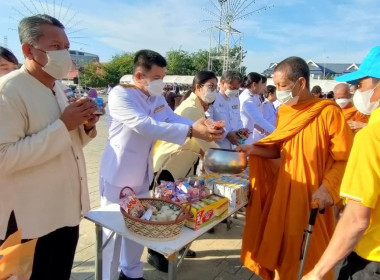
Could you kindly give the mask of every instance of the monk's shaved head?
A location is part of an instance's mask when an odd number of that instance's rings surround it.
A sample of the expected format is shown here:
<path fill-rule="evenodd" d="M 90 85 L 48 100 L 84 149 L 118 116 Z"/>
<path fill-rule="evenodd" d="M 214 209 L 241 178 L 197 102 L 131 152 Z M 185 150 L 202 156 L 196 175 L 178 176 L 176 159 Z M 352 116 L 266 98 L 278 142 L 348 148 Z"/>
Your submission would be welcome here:
<path fill-rule="evenodd" d="M 334 88 L 334 97 L 335 99 L 346 98 L 348 99 L 351 98 L 350 89 L 349 85 L 345 83 L 339 83 L 341 84 L 337 84 Z"/>
<path fill-rule="evenodd" d="M 310 71 L 306 61 L 299 57 L 293 56 L 282 61 L 275 67 L 274 72 L 279 71 L 286 73 L 288 79 L 294 82 L 294 83 L 301 77 L 305 79 L 306 81 L 306 85 L 307 89 L 310 89 Z"/>

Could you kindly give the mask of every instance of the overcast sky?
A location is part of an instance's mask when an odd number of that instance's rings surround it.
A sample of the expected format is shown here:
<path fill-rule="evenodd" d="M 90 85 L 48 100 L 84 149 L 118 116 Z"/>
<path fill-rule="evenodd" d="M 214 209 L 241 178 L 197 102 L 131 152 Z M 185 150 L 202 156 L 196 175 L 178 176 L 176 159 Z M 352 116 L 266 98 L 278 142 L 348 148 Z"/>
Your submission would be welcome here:
<path fill-rule="evenodd" d="M 145 48 L 156 50 L 164 55 L 170 49 L 180 49 L 190 51 L 209 48 L 209 33 L 206 29 L 211 25 L 204 21 L 216 19 L 204 10 L 216 11 L 211 2 L 218 4 L 218 0 L 146 0 L 142 1 L 132 0 L 64 0 L 61 8 L 61 0 L 0 0 L 0 42 L 3 46 L 4 36 L 8 37 L 8 46 L 22 62 L 23 60 L 17 33 L 17 23 L 24 15 L 28 16 L 37 11 L 53 14 L 67 26 L 72 48 L 100 55 L 101 63 L 111 59 L 113 55 L 125 52 L 130 52 Z M 267 68 L 271 62 L 278 62 L 291 55 L 296 55 L 322 63 L 344 62 L 349 63 L 359 63 L 372 47 L 380 44 L 380 0 L 258 0 L 247 11 L 258 9 L 266 5 L 275 5 L 270 9 L 250 16 L 231 25 L 244 34 L 244 46 L 247 51 L 247 56 L 243 64 L 251 71 L 261 72 Z"/>

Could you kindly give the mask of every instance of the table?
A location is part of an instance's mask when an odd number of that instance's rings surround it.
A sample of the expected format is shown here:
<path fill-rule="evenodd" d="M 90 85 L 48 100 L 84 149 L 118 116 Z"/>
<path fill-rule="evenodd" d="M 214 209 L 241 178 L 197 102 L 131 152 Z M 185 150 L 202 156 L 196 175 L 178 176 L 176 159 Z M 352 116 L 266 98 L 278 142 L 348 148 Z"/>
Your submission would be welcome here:
<path fill-rule="evenodd" d="M 151 241 L 138 236 L 132 233 L 127 229 L 118 204 L 112 204 L 89 211 L 85 217 L 85 218 L 95 223 L 96 231 L 96 269 L 95 280 L 102 280 L 102 251 L 109 241 L 106 239 L 104 246 L 103 243 L 102 231 L 103 227 L 107 228 L 115 233 L 134 241 L 144 246 L 154 250 L 162 254 L 167 258 L 169 263 L 168 276 L 168 280 L 176 280 L 178 268 L 187 252 L 188 249 L 193 241 L 224 220 L 226 216 L 223 216 L 223 218 L 217 219 L 196 231 L 186 227 L 184 227 L 178 238 L 170 241 Z M 245 205 L 241 205 L 240 207 L 233 208 L 229 208 L 227 215 L 228 218 Z M 185 247 L 186 249 L 178 260 L 179 251 Z M 150 194 L 139 196 L 140 197 L 149 197 Z"/>

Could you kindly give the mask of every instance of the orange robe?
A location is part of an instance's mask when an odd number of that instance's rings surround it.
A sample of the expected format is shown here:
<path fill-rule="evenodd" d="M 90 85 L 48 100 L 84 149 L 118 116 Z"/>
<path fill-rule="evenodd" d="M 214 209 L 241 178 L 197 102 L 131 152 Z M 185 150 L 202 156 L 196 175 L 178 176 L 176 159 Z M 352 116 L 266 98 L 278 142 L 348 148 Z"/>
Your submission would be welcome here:
<path fill-rule="evenodd" d="M 277 128 L 272 134 L 255 144 L 262 146 L 274 146 L 281 150 L 280 159 L 274 160 L 251 156 L 249 160 L 249 174 L 251 182 L 251 197 L 246 210 L 246 225 L 244 230 L 241 257 L 243 264 L 258 275 L 265 279 L 272 279 L 275 269 L 282 280 L 296 280 L 299 266 L 300 248 L 304 230 L 307 226 L 311 207 L 311 196 L 323 183 L 329 191 L 333 198 L 335 203 L 339 201 L 339 188 L 349 154 L 352 145 L 353 135 L 343 116 L 342 112 L 334 101 L 312 98 L 301 102 L 294 106 L 281 106 L 279 110 Z M 333 210 L 330 206 L 323 215 L 318 215 L 311 239 L 304 272 L 311 270 L 324 251 L 333 233 L 335 225 Z M 323 279 L 334 279 L 332 272 Z"/>
<path fill-rule="evenodd" d="M 351 107 L 344 108 L 342 109 L 344 117 L 345 117 L 346 121 L 355 121 L 364 123 L 368 123 L 369 117 L 368 115 L 363 114 L 357 110 L 355 106 L 351 106 Z M 357 132 L 361 129 L 357 129 L 352 131 L 355 133 Z"/>

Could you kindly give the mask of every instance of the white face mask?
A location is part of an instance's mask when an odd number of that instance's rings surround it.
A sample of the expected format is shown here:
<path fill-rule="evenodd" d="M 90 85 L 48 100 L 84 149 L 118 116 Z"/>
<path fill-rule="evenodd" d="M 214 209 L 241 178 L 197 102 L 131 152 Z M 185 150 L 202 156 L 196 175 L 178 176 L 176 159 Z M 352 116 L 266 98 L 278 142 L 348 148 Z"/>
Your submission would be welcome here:
<path fill-rule="evenodd" d="M 344 108 L 348 106 L 351 101 L 351 99 L 349 98 L 340 98 L 335 100 L 338 105 L 342 108 Z"/>
<path fill-rule="evenodd" d="M 378 107 L 380 103 L 380 99 L 374 102 L 370 101 L 374 93 L 374 91 L 380 83 L 378 83 L 373 89 L 363 92 L 362 93 L 359 89 L 355 91 L 354 97 L 353 98 L 353 102 L 355 106 L 360 112 L 364 114 L 369 115 Z"/>
<path fill-rule="evenodd" d="M 280 91 L 281 90 L 276 90 L 276 95 L 278 100 L 282 103 L 286 105 L 291 106 L 297 104 L 299 97 L 300 96 L 293 97 L 293 93 L 292 92 L 294 88 L 298 81 L 298 79 L 295 84 L 294 84 L 292 88 L 293 89 Z"/>
<path fill-rule="evenodd" d="M 165 86 L 163 79 L 158 79 L 156 80 L 150 81 L 146 87 L 146 89 L 152 97 L 153 96 L 159 96 L 163 95 L 163 90 Z"/>
<path fill-rule="evenodd" d="M 39 50 L 45 53 L 48 59 L 48 61 L 45 66 L 42 67 L 43 72 L 44 71 L 52 77 L 58 80 L 66 77 L 70 71 L 72 67 L 72 60 L 69 52 L 67 49 L 50 51 L 44 51 L 37 48 L 35 49 Z"/>
<path fill-rule="evenodd" d="M 235 97 L 239 94 L 239 90 L 238 89 L 230 90 L 232 89 L 227 89 L 225 92 L 226 96 L 230 98 L 231 97 Z"/>
<path fill-rule="evenodd" d="M 205 103 L 210 104 L 214 102 L 216 98 L 217 94 L 217 90 L 215 90 L 207 89 L 205 93 L 201 98 Z"/>

